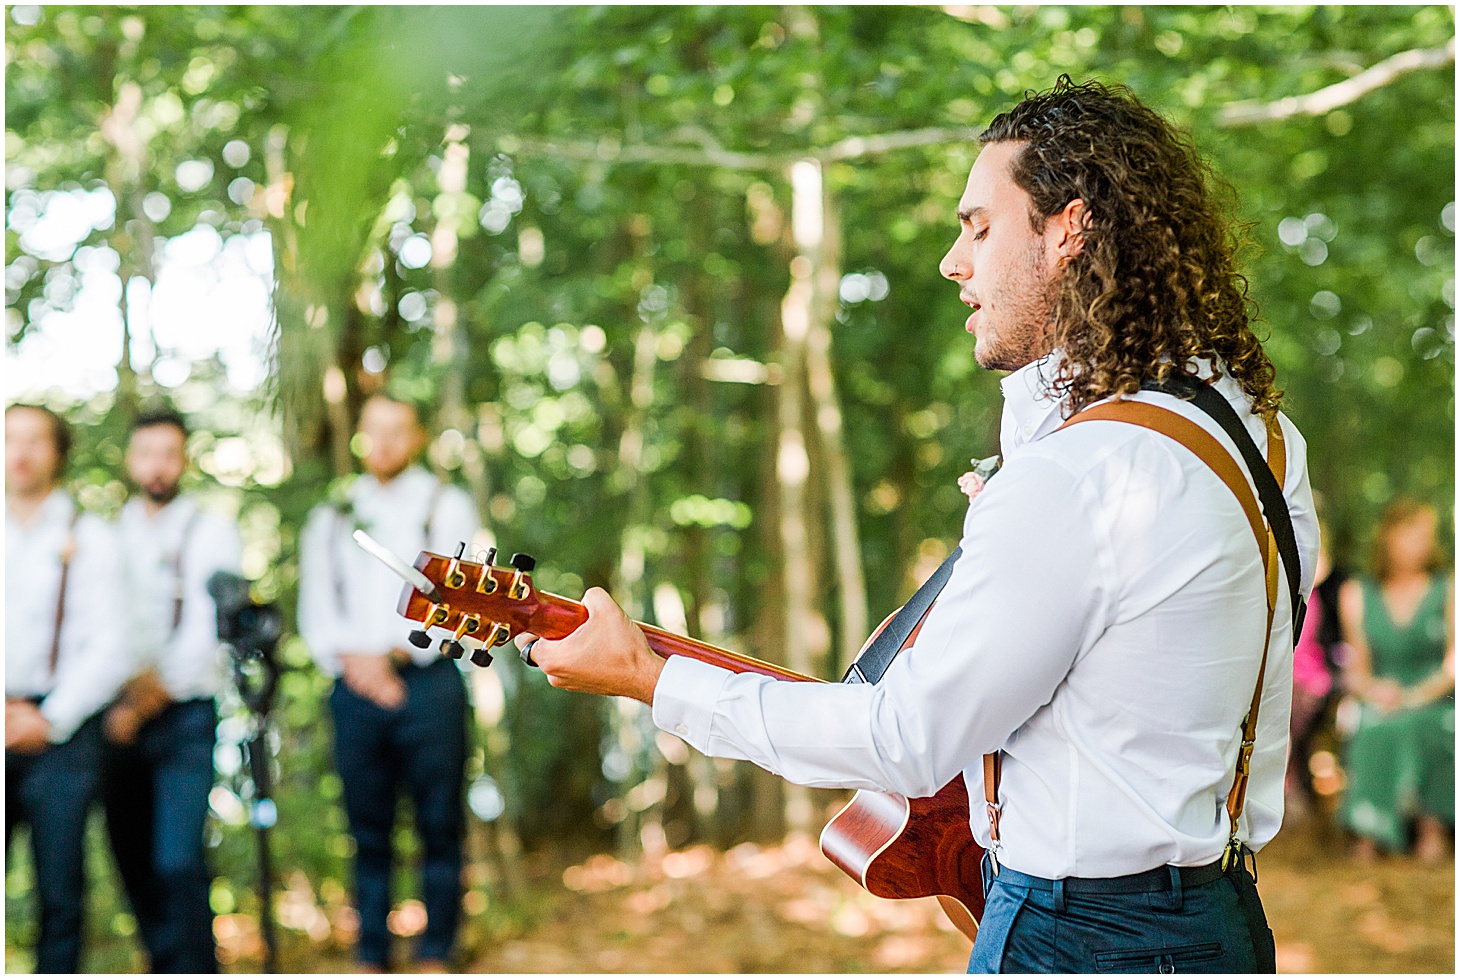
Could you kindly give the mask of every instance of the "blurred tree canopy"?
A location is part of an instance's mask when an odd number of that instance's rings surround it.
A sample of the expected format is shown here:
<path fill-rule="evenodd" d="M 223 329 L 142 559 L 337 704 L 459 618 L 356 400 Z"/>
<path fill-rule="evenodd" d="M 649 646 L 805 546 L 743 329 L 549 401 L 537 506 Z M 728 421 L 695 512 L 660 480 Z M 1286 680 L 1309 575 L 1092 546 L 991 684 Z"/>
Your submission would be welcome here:
<path fill-rule="evenodd" d="M 121 432 L 140 402 L 168 396 L 195 417 L 196 487 L 240 513 L 260 594 L 293 610 L 297 532 L 309 507 L 351 466 L 352 416 L 365 396 L 384 388 L 434 405 L 432 467 L 469 487 L 496 542 L 540 557 L 539 586 L 570 595 L 605 584 L 640 618 L 829 676 L 955 542 L 965 501 L 955 485 L 969 458 L 997 452 L 997 381 L 976 368 L 953 289 L 936 273 L 982 124 L 1061 73 L 1122 83 L 1183 125 L 1235 190 L 1249 241 L 1244 262 L 1288 411 L 1303 432 L 1338 558 L 1358 564 L 1377 509 L 1399 491 L 1431 500 L 1449 517 L 1454 490 L 1454 20 L 1449 7 L 41 7 L 11 6 L 6 27 L 7 337 L 19 356 L 89 290 L 113 297 L 122 334 L 114 374 L 80 400 L 9 379 L 7 397 L 45 398 L 84 426 L 76 476 L 88 506 L 119 505 Z M 634 709 L 561 696 L 510 662 L 499 673 L 503 707 L 476 764 L 504 782 L 510 826 L 530 842 L 566 832 L 618 832 L 620 844 L 779 833 L 781 788 L 736 767 L 688 757 Z M 274 320 L 266 381 L 240 389 L 216 358 L 165 371 L 148 304 L 174 240 L 265 242 Z M 283 826 L 333 793 L 318 702 L 325 685 L 293 642 L 282 718 Z M 333 805 L 285 855 L 323 880 L 343 881 L 344 838 Z M 805 799 L 791 795 L 787 819 L 805 822 Z M 79 213 L 58 236 L 48 215 Z"/>

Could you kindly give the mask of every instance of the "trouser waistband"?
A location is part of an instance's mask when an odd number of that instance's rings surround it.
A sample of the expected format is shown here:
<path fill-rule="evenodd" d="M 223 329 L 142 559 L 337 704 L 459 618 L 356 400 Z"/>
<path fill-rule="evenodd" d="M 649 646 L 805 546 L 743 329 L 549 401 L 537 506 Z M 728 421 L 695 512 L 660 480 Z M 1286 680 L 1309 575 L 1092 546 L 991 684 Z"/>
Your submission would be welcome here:
<path fill-rule="evenodd" d="M 1109 878 L 1088 878 L 1072 877 L 1052 880 L 1023 873 L 1003 865 L 994 879 L 1009 885 L 1045 891 L 1060 889 L 1067 894 L 1123 894 L 1157 892 L 1203 886 L 1224 876 L 1220 858 L 1207 865 L 1192 867 L 1166 866 L 1139 873 Z"/>

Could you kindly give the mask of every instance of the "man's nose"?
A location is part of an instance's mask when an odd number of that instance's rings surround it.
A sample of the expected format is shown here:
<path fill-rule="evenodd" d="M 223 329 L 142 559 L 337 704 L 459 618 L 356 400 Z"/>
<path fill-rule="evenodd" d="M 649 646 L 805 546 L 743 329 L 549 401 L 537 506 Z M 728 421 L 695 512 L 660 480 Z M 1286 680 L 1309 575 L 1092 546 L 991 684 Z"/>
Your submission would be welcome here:
<path fill-rule="evenodd" d="M 944 277 L 951 280 L 961 280 L 967 278 L 971 270 L 971 262 L 967 261 L 965 257 L 959 255 L 959 243 L 955 242 L 940 262 L 939 267 L 940 274 Z"/>

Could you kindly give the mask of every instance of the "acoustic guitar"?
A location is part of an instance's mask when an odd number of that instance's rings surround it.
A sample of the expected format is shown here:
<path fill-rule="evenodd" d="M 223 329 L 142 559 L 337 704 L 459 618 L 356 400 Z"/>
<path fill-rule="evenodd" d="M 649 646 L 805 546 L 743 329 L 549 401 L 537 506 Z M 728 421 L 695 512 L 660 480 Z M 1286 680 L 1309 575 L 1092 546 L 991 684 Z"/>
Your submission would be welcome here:
<path fill-rule="evenodd" d="M 891 793 L 862 790 L 826 825 L 819 840 L 823 853 L 869 892 L 882 898 L 936 897 L 956 928 L 973 940 L 984 905 L 979 870 L 983 850 L 971 836 L 968 795 L 962 774 L 931 797 L 914 799 Z M 443 653 L 457 659 L 469 653 L 472 663 L 485 667 L 492 662 L 492 649 L 525 632 L 551 639 L 565 638 L 589 618 L 581 603 L 535 589 L 529 574 L 536 562 L 526 555 L 514 555 L 508 567 L 495 566 L 495 547 L 481 563 L 421 551 L 413 565 L 418 578 L 367 538 L 360 543 L 398 571 L 407 581 L 396 610 L 407 619 L 451 632 L 453 637 L 441 641 Z M 685 656 L 738 673 L 754 673 L 785 681 L 824 682 L 774 665 L 640 623 L 651 648 L 660 656 Z M 412 633 L 412 642 L 424 648 L 432 641 L 424 629 Z M 909 647 L 918 633 L 915 629 L 903 645 Z"/>

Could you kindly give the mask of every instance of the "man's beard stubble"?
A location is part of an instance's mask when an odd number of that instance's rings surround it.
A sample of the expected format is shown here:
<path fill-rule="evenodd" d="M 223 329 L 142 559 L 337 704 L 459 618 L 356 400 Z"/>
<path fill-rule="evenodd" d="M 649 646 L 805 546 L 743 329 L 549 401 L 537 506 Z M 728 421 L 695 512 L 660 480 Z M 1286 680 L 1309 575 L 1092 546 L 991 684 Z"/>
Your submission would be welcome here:
<path fill-rule="evenodd" d="M 998 335 L 976 359 L 983 368 L 1010 371 L 1017 370 L 1050 353 L 1054 330 L 1053 317 L 1054 295 L 1057 283 L 1043 273 L 1045 251 L 1043 239 L 1037 239 L 1035 245 L 1026 253 L 1025 276 L 1018 284 L 1003 283 L 991 290 L 991 305 L 1003 312 L 1007 324 L 998 330 Z"/>
<path fill-rule="evenodd" d="M 164 506 L 177 497 L 180 489 L 180 483 L 176 482 L 168 484 L 160 481 L 154 481 L 140 487 L 143 493 L 149 501 L 159 506 Z"/>

